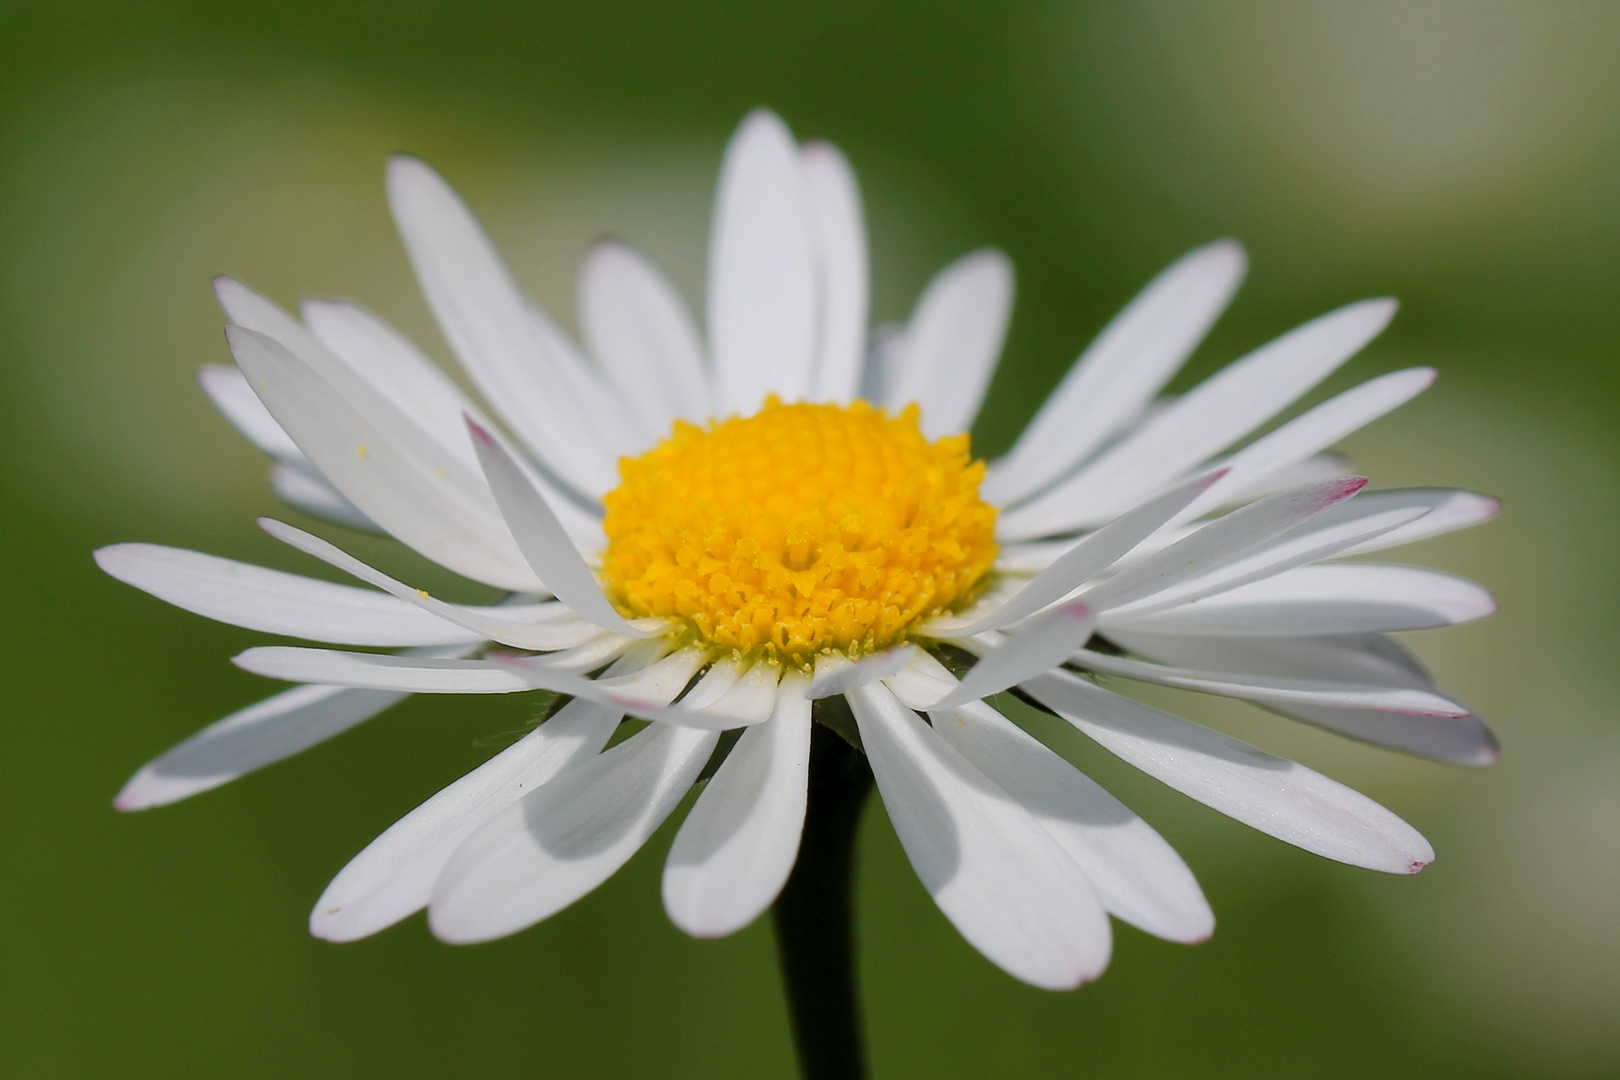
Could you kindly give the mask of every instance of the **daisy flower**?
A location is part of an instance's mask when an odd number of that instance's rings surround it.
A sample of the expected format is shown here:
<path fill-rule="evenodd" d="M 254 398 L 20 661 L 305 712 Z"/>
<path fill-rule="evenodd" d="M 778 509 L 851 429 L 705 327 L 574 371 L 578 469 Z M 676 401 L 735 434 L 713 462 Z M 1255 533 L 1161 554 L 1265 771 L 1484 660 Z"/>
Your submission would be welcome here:
<path fill-rule="evenodd" d="M 1119 678 L 1238 698 L 1350 737 L 1446 762 L 1488 764 L 1498 752 L 1489 731 L 1387 634 L 1464 623 L 1494 610 L 1480 586 L 1434 571 L 1353 557 L 1486 521 L 1495 501 L 1441 488 L 1365 492 L 1328 447 L 1426 389 L 1435 373 L 1422 367 L 1376 377 L 1253 437 L 1380 333 L 1396 309 L 1388 299 L 1350 304 L 1262 346 L 1178 398 L 1159 395 L 1230 299 L 1246 268 L 1235 242 L 1211 243 L 1166 268 L 1087 347 L 1008 453 L 990 464 L 973 458 L 967 437 L 995 365 L 1013 302 L 1012 268 L 999 252 L 974 252 L 940 272 L 899 331 L 871 334 L 861 198 L 848 164 L 828 143 L 798 144 L 777 116 L 759 111 L 742 122 L 721 165 L 702 324 L 645 254 L 613 240 L 591 249 L 579 274 L 578 344 L 523 295 L 464 203 L 423 161 L 399 156 L 388 165 L 388 198 L 429 306 L 483 404 L 472 401 L 403 336 L 355 304 L 311 300 L 295 318 L 233 279 L 216 283 L 236 366 L 204 368 L 202 387 L 244 435 L 274 458 L 271 484 L 290 505 L 329 521 L 381 533 L 506 598 L 486 606 L 450 603 L 382 573 L 325 539 L 276 520 L 260 523 L 279 540 L 358 579 L 355 587 L 144 543 L 99 550 L 106 572 L 190 612 L 268 633 L 384 652 L 266 645 L 235 658 L 244 669 L 298 685 L 209 727 L 137 772 L 115 803 L 127 811 L 184 799 L 334 736 L 412 694 L 545 693 L 543 723 L 402 818 L 343 868 L 313 909 L 312 933 L 336 941 L 363 938 L 426 908 L 433 933 L 450 942 L 486 941 L 528 927 L 581 898 L 621 867 L 697 786 L 664 867 L 663 904 L 675 924 L 698 937 L 733 933 L 768 909 L 792 872 L 804 827 L 813 728 L 818 722 L 861 751 L 910 862 L 944 915 L 993 964 L 1035 986 L 1067 989 L 1101 974 L 1111 953 L 1110 915 L 1176 943 L 1206 939 L 1214 919 L 1193 874 L 1155 829 L 994 707 L 1006 693 L 1054 714 L 1137 768 L 1219 812 L 1314 854 L 1382 872 L 1411 874 L 1434 858 L 1425 838 L 1389 810 L 1317 772 L 1114 692 Z"/>

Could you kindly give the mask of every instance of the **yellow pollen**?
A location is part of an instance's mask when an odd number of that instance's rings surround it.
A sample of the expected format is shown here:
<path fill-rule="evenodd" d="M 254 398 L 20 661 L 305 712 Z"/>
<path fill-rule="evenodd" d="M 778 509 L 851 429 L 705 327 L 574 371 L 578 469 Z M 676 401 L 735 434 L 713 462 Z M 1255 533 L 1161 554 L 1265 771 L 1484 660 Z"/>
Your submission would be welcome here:
<path fill-rule="evenodd" d="M 772 397 L 757 415 L 715 422 L 705 429 L 678 421 L 671 436 L 645 455 L 620 460 L 621 486 L 606 496 L 604 574 L 614 601 L 627 615 L 677 617 L 701 639 L 743 654 L 760 654 L 802 665 L 831 650 L 855 656 L 895 644 L 922 618 L 962 603 L 985 575 L 995 556 L 995 510 L 977 496 L 985 465 L 971 459 L 966 434 L 930 442 L 921 434 L 915 405 L 892 417 L 861 401 L 847 407 L 781 403 Z"/>

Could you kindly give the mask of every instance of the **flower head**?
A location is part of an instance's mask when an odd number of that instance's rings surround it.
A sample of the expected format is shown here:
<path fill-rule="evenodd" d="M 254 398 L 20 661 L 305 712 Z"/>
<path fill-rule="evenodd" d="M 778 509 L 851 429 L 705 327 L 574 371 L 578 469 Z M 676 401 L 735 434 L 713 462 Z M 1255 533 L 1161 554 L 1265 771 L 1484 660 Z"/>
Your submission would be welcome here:
<path fill-rule="evenodd" d="M 591 251 L 580 280 L 583 351 L 518 291 L 485 235 L 446 182 L 415 158 L 390 164 L 389 197 L 429 305 L 498 424 L 391 327 L 351 303 L 309 302 L 297 320 L 233 280 L 217 283 L 237 368 L 205 368 L 203 387 L 244 434 L 276 459 L 271 482 L 286 502 L 326 521 L 383 532 L 457 573 L 508 594 L 493 606 L 451 604 L 388 576 L 307 531 L 265 520 L 272 535 L 362 581 L 349 587 L 174 549 L 127 543 L 97 552 L 108 573 L 199 614 L 263 631 L 395 653 L 262 646 L 236 658 L 243 668 L 300 685 L 220 721 L 139 771 L 117 799 L 124 810 L 173 802 L 313 745 L 416 693 L 551 693 L 543 724 L 399 820 L 343 869 L 315 906 L 311 929 L 335 941 L 367 936 L 425 907 L 435 933 L 456 942 L 514 933 L 582 897 L 630 858 L 698 781 L 704 785 L 665 866 L 664 903 L 675 923 L 700 937 L 734 932 L 768 908 L 794 866 L 817 701 L 843 696 L 891 820 L 920 879 L 967 940 L 1010 974 L 1042 987 L 1073 987 L 1107 966 L 1111 915 L 1172 941 L 1207 938 L 1214 919 L 1190 871 L 1153 828 L 994 708 L 995 695 L 1014 691 L 1166 784 L 1279 839 L 1351 865 L 1409 874 L 1434 857 L 1423 837 L 1385 808 L 1317 773 L 1109 690 L 1102 675 L 1238 697 L 1370 743 L 1467 765 L 1495 760 L 1492 736 L 1386 634 L 1460 623 L 1493 610 L 1479 586 L 1423 568 L 1342 560 L 1489 519 L 1494 500 L 1439 488 L 1365 493 L 1327 448 L 1429 386 L 1427 368 L 1379 376 L 1250 438 L 1374 338 L 1394 313 L 1391 301 L 1355 303 L 1283 335 L 1177 399 L 1157 397 L 1227 303 L 1245 269 L 1238 245 L 1222 241 L 1189 254 L 1158 276 L 1082 354 L 1008 454 L 986 466 L 967 441 L 1011 312 L 1011 267 L 999 253 L 974 253 L 939 274 L 899 334 L 868 337 L 865 234 L 854 175 L 830 145 L 798 145 L 776 117 L 760 111 L 746 119 L 725 155 L 713 233 L 704 330 L 646 256 L 614 241 Z M 627 716 L 652 723 L 605 750 Z"/>

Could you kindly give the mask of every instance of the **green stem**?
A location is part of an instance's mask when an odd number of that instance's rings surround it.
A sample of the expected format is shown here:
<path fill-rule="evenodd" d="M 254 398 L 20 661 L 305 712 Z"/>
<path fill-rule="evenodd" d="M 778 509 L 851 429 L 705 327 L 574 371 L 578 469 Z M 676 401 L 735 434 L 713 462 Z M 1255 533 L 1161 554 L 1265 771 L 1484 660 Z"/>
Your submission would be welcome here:
<path fill-rule="evenodd" d="M 863 1080 L 867 1076 L 855 957 L 853 886 L 853 853 L 860 814 L 872 785 L 872 776 L 864 756 L 826 726 L 817 723 L 813 731 L 806 819 L 796 866 L 772 910 L 779 958 L 801 1074 L 804 1080 Z"/>

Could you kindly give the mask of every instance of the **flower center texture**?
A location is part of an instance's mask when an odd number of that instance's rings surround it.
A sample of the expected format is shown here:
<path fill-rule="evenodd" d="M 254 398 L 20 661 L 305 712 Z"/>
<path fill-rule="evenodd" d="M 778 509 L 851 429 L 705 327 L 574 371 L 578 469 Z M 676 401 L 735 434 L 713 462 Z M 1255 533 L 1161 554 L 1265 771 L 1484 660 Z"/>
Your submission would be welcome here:
<path fill-rule="evenodd" d="M 607 546 L 602 565 L 611 597 L 629 615 L 681 618 L 700 639 L 740 653 L 758 653 L 803 666 L 827 651 L 859 656 L 892 645 L 922 618 L 962 603 L 985 576 L 995 556 L 995 510 L 977 495 L 985 464 L 971 459 L 967 434 L 928 441 L 920 431 L 915 405 L 893 417 L 861 401 L 848 406 L 781 403 L 773 397 L 753 417 L 724 419 L 703 428 L 677 421 L 672 435 L 647 453 L 620 461 L 621 485 L 605 497 Z"/>

